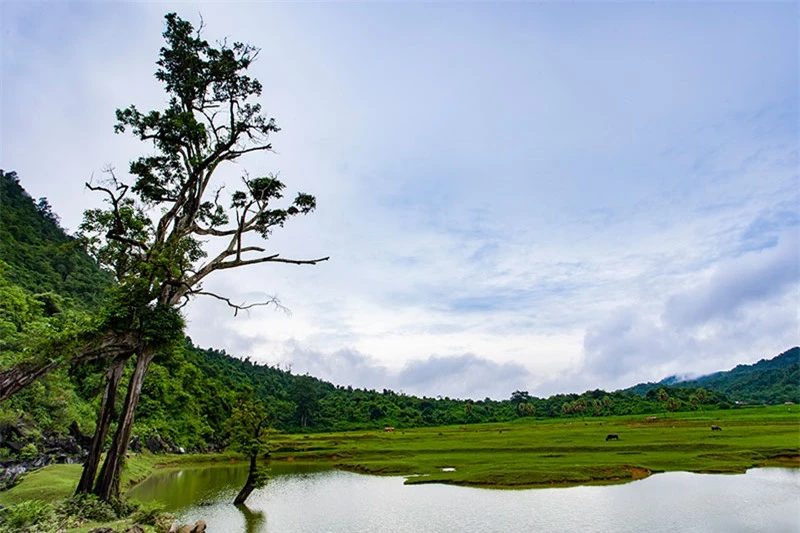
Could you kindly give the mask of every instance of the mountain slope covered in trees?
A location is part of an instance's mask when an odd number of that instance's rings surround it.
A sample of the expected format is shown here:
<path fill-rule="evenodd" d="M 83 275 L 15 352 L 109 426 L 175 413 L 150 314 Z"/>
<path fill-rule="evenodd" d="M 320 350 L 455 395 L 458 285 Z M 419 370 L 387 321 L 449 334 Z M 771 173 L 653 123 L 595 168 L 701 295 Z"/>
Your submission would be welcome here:
<path fill-rule="evenodd" d="M 288 370 L 235 357 L 217 349 L 200 349 L 188 339 L 172 352 L 157 355 L 146 378 L 133 432 L 143 440 L 156 436 L 188 449 L 205 449 L 223 446 L 227 437 L 226 423 L 239 397 L 253 396 L 266 404 L 273 428 L 283 431 L 318 431 L 378 428 L 385 426 L 407 427 L 506 421 L 522 417 L 583 417 L 729 407 L 743 389 L 775 399 L 797 391 L 797 347 L 778 358 L 776 363 L 765 361 L 677 386 L 661 384 L 613 392 L 598 390 L 538 398 L 525 391 L 514 391 L 506 400 L 468 400 L 412 396 L 389 390 L 375 391 L 338 386 L 307 375 L 294 375 Z M 44 198 L 37 202 L 25 192 L 14 172 L 0 174 L 0 267 L 0 332 L 0 370 L 24 355 L 39 331 L 63 327 L 71 320 L 90 318 L 111 281 L 80 248 L 80 241 L 65 234 Z M 0 404 L 0 438 L 4 426 L 26 427 L 31 441 L 44 433 L 65 434 L 72 421 L 85 433 L 92 433 L 107 362 L 101 360 L 59 369 Z"/>
<path fill-rule="evenodd" d="M 681 380 L 671 376 L 657 383 L 646 383 L 637 385 L 627 390 L 644 395 L 649 391 L 667 385 L 679 388 L 704 388 L 726 394 L 732 401 L 749 404 L 774 404 L 788 402 L 800 403 L 800 347 L 794 347 L 770 359 L 762 359 L 755 363 L 747 365 L 743 364 L 727 371 L 722 371 L 687 380 Z"/>
<path fill-rule="evenodd" d="M 682 383 L 686 387 L 703 387 L 722 392 L 730 396 L 732 400 L 750 403 L 767 403 L 772 404 L 790 401 L 800 404 L 800 347 L 794 347 L 771 359 L 762 359 L 756 363 L 749 365 L 739 365 L 731 370 L 724 372 L 719 372 Z"/>
<path fill-rule="evenodd" d="M 110 276 L 99 270 L 92 259 L 82 250 L 80 241 L 67 235 L 59 225 L 59 218 L 52 210 L 46 198 L 41 198 L 37 201 L 30 197 L 22 187 L 15 172 L 5 172 L 0 168 L 0 258 L 9 266 L 8 280 L 35 293 L 53 292 L 71 299 L 80 307 L 94 307 L 102 296 L 104 289 L 110 282 Z"/>

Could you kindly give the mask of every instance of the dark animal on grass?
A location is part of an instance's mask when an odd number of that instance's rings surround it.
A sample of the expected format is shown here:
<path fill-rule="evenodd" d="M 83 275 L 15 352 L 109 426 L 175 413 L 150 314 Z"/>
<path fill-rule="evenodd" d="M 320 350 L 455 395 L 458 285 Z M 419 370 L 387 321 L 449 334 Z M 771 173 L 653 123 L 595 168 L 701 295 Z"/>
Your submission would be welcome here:
<path fill-rule="evenodd" d="M 722 431 L 722 429 L 721 427 L 716 425 L 712 425 L 711 428 L 712 431 Z"/>
<path fill-rule="evenodd" d="M 617 434 L 608 434 L 605 439 L 606 441 L 613 440 L 619 440 L 619 435 Z"/>

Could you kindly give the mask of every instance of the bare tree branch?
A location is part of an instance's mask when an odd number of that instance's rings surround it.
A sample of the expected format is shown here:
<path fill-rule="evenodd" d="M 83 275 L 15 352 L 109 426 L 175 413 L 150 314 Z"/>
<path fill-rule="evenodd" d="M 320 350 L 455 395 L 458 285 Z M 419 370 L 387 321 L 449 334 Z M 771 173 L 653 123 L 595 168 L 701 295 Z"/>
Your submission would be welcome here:
<path fill-rule="evenodd" d="M 196 224 L 190 228 L 190 232 L 198 235 L 222 237 L 235 235 L 238 231 L 238 229 L 225 230 L 225 231 L 214 229 L 216 228 L 203 228 Z"/>
<path fill-rule="evenodd" d="M 149 248 L 145 243 L 125 236 L 126 230 L 125 224 L 120 213 L 120 203 L 128 191 L 128 186 L 117 181 L 112 168 L 108 167 L 105 171 L 111 175 L 111 181 L 115 186 L 119 194 L 115 195 L 109 188 L 101 186 L 94 186 L 89 182 L 85 182 L 85 187 L 94 192 L 104 192 L 108 195 L 113 208 L 112 211 L 115 221 L 115 226 L 113 230 L 109 230 L 106 234 L 106 238 L 110 239 L 140 248 L 146 252 Z"/>
<path fill-rule="evenodd" d="M 211 292 L 205 291 L 190 291 L 185 295 L 187 299 L 192 296 L 209 296 L 225 302 L 230 307 L 234 309 L 234 316 L 237 316 L 239 311 L 246 310 L 256 307 L 274 305 L 280 310 L 288 314 L 291 311 L 280 303 L 277 297 L 271 297 L 268 301 L 252 303 L 253 304 L 235 304 L 229 298 L 221 296 Z"/>
<path fill-rule="evenodd" d="M 218 267 L 214 270 L 218 270 L 248 265 L 269 262 L 275 262 L 299 265 L 314 265 L 329 260 L 329 256 L 315 259 L 303 260 L 280 258 L 278 253 L 273 255 L 256 259 L 231 261 L 219 263 Z"/>

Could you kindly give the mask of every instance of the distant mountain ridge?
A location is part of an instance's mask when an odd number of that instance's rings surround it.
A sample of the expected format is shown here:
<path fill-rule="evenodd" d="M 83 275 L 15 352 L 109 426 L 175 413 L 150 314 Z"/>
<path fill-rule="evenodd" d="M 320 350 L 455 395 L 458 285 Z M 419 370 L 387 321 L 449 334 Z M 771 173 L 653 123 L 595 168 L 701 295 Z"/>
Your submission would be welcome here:
<path fill-rule="evenodd" d="M 702 375 L 699 376 L 695 374 L 686 374 L 682 375 L 675 375 L 669 376 L 659 381 L 658 383 L 664 385 L 674 386 L 689 381 L 700 379 Z"/>
<path fill-rule="evenodd" d="M 624 390 L 643 395 L 653 389 L 657 389 L 666 386 L 674 387 L 701 388 L 723 393 L 736 402 L 752 404 L 772 404 L 790 402 L 800 403 L 800 347 L 796 346 L 770 359 L 764 359 L 749 365 L 741 364 L 728 371 L 721 371 L 691 379 L 684 379 L 677 375 L 670 376 L 656 383 L 641 383 Z"/>

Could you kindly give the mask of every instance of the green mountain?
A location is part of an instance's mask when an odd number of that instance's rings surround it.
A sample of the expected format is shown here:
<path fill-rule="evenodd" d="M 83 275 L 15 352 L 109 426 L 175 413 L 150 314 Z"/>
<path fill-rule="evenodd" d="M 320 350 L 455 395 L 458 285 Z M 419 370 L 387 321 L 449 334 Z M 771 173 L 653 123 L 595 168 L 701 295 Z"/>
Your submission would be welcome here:
<path fill-rule="evenodd" d="M 770 359 L 762 359 L 754 364 L 737 366 L 731 370 L 716 372 L 708 375 L 686 380 L 673 376 L 668 377 L 657 383 L 649 383 L 639 384 L 626 390 L 642 395 L 646 394 L 651 390 L 667 386 L 678 388 L 701 388 L 725 394 L 734 402 L 748 404 L 777 404 L 787 402 L 800 403 L 800 347 L 794 347 Z"/>
<path fill-rule="evenodd" d="M 0 168 L 0 258 L 10 267 L 7 276 L 10 281 L 34 293 L 53 292 L 72 299 L 78 306 L 92 308 L 98 304 L 106 287 L 110 284 L 111 278 L 97 268 L 96 264 L 81 248 L 78 240 L 65 234 L 46 199 L 33 200 L 22 187 L 15 172 L 5 172 Z"/>

